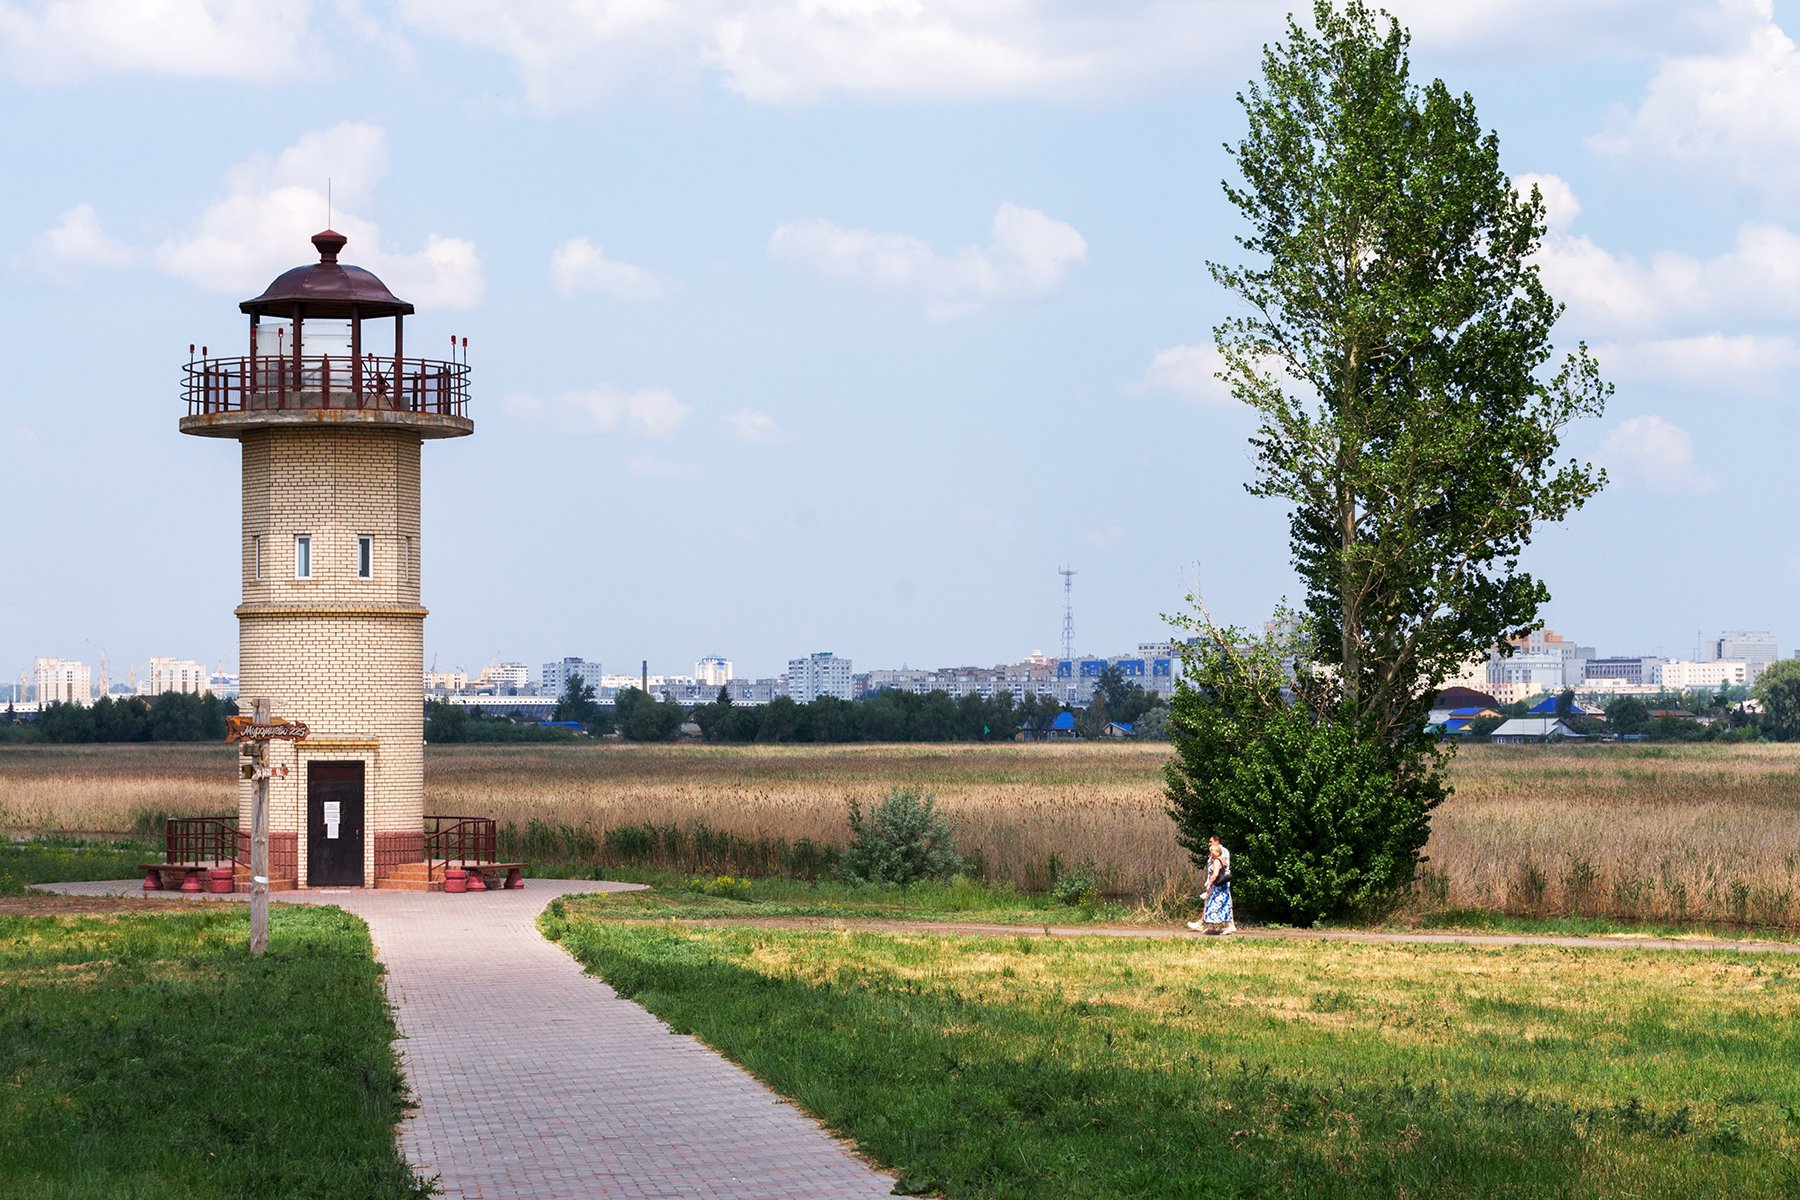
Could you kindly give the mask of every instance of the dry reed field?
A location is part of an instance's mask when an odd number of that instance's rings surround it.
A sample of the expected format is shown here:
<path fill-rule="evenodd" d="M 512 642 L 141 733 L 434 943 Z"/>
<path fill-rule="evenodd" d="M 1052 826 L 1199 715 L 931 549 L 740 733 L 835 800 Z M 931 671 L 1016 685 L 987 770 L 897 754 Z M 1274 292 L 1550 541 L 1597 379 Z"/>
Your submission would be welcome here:
<path fill-rule="evenodd" d="M 736 747 L 586 743 L 566 746 L 432 746 L 427 757 L 427 812 L 493 816 L 606 863 L 606 832 L 644 824 L 730 833 L 742 839 L 837 844 L 847 839 L 847 800 L 875 801 L 895 784 L 929 790 L 957 826 L 961 848 L 978 853 L 990 877 L 1036 888 L 1046 885 L 1053 853 L 1066 865 L 1093 862 L 1116 892 L 1145 897 L 1195 880 L 1162 809 L 1161 772 L 1168 748 L 1154 744 Z M 1438 811 L 1418 903 L 1424 907 L 1793 926 L 1800 921 L 1800 746 L 1466 747 L 1452 768 L 1457 794 Z M 235 803 L 234 752 L 218 745 L 0 748 L 0 829 L 16 832 L 149 830 L 160 816 L 231 812 Z"/>

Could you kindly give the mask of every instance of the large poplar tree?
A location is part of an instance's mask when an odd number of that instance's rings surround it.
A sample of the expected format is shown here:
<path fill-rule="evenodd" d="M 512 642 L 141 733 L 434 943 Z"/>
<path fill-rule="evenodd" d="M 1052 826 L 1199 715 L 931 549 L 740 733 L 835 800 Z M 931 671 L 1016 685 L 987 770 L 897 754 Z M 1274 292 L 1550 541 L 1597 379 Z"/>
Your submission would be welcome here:
<path fill-rule="evenodd" d="M 1438 684 L 1477 654 L 1536 627 L 1549 591 L 1518 564 L 1535 526 L 1565 518 L 1603 486 L 1604 474 L 1573 460 L 1557 462 L 1561 430 L 1576 418 L 1600 415 L 1609 391 L 1584 345 L 1558 360 L 1549 335 L 1563 308 L 1545 291 L 1533 258 L 1545 231 L 1543 202 L 1535 187 L 1521 196 L 1501 166 L 1497 138 L 1480 127 L 1471 96 L 1410 81 L 1407 32 L 1359 0 L 1316 2 L 1312 30 L 1290 17 L 1286 41 L 1265 48 L 1262 77 L 1239 96 L 1249 131 L 1229 152 L 1242 178 L 1224 190 L 1247 224 L 1240 264 L 1210 264 L 1215 281 L 1242 300 L 1245 311 L 1214 330 L 1232 392 L 1256 414 L 1254 493 L 1290 505 L 1290 545 L 1306 601 L 1278 654 L 1246 653 L 1244 637 L 1205 626 L 1189 653 L 1196 681 L 1173 707 L 1179 755 L 1169 771 L 1171 809 L 1191 850 L 1214 825 L 1259 850 L 1235 872 L 1248 899 L 1267 887 L 1269 909 L 1312 919 L 1410 883 L 1428 830 L 1427 812 L 1444 796 L 1441 756 L 1424 725 Z M 1344 761 L 1359 763 L 1353 802 L 1342 797 Z M 1294 678 L 1272 691 L 1266 669 L 1278 661 Z M 1333 884 L 1307 883 L 1330 861 Z M 1295 833 L 1294 805 L 1310 811 Z M 1325 757 L 1309 764 L 1304 744 Z"/>

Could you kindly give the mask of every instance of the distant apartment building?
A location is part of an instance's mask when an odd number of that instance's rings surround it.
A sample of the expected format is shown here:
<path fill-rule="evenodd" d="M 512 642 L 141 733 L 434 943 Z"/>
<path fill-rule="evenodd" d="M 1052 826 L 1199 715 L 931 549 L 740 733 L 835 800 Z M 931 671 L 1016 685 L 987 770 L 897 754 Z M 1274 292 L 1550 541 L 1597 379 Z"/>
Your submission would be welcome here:
<path fill-rule="evenodd" d="M 733 678 L 733 661 L 721 656 L 708 656 L 697 661 L 694 670 L 695 679 L 699 683 L 715 687 L 723 686 Z"/>
<path fill-rule="evenodd" d="M 423 675 L 424 692 L 429 696 L 441 696 L 467 691 L 469 684 L 469 679 L 466 671 L 455 670 L 449 671 L 427 671 Z"/>
<path fill-rule="evenodd" d="M 545 663 L 542 668 L 541 687 L 544 694 L 560 697 L 565 691 L 571 677 L 579 675 L 585 685 L 598 687 L 603 676 L 601 665 L 598 661 L 591 661 L 578 657 L 565 657 L 560 660 Z"/>
<path fill-rule="evenodd" d="M 1503 657 L 1498 649 L 1489 658 L 1486 681 L 1493 686 L 1513 685 L 1526 690 L 1526 694 L 1555 692 L 1579 685 L 1584 679 L 1586 662 L 1595 658 L 1598 652 L 1592 647 L 1582 646 L 1549 629 L 1540 629 L 1511 642 L 1512 654 Z"/>
<path fill-rule="evenodd" d="M 1634 686 L 1647 686 L 1655 684 L 1660 668 L 1669 660 L 1658 656 L 1611 656 L 1586 659 L 1582 683 L 1587 686 L 1607 685 L 1607 681 L 1615 681 L 1620 684 Z"/>
<path fill-rule="evenodd" d="M 211 691 L 211 674 L 202 664 L 189 660 L 179 660 L 172 657 L 152 657 L 149 661 L 147 691 L 150 696 L 159 696 L 166 692 L 201 695 Z"/>
<path fill-rule="evenodd" d="M 1663 664 L 1659 671 L 1657 681 L 1666 691 L 1678 691 L 1712 689 L 1724 686 L 1744 686 L 1750 681 L 1749 667 L 1745 661 L 1712 661 L 1704 662 L 1675 660 Z"/>
<path fill-rule="evenodd" d="M 760 705 L 767 704 L 777 696 L 783 694 L 781 680 L 774 678 L 763 678 L 754 680 L 734 678 L 724 685 L 731 700 L 734 705 Z"/>
<path fill-rule="evenodd" d="M 1743 661 L 1747 667 L 1748 682 L 1753 684 L 1764 669 L 1779 658 L 1778 643 L 1774 633 L 1767 631 L 1732 630 L 1723 632 L 1710 646 L 1712 661 Z"/>
<path fill-rule="evenodd" d="M 221 670 L 213 673 L 209 680 L 210 690 L 216 695 L 222 698 L 236 698 L 239 693 L 239 675 L 234 672 L 228 672 Z"/>
<path fill-rule="evenodd" d="M 829 652 L 818 652 L 806 657 L 790 660 L 786 677 L 786 694 L 797 703 L 808 703 L 822 696 L 832 696 L 846 701 L 855 698 L 855 689 L 852 661 Z"/>
<path fill-rule="evenodd" d="M 40 706 L 55 702 L 70 703 L 86 706 L 93 702 L 93 693 L 91 671 L 87 664 L 77 661 L 57 658 L 41 657 L 36 659 L 33 674 L 34 696 Z"/>
<path fill-rule="evenodd" d="M 1053 661 L 1054 674 L 1047 692 L 1068 705 L 1083 706 L 1090 701 L 1101 676 L 1109 668 L 1115 668 L 1128 683 L 1135 683 L 1166 698 L 1172 697 L 1181 664 L 1171 642 L 1140 643 L 1134 654 L 1105 657 L 1089 656 Z"/>
<path fill-rule="evenodd" d="M 530 672 L 526 664 L 515 662 L 492 663 L 483 667 L 476 682 L 478 688 L 492 689 L 499 694 L 511 694 L 528 689 L 530 684 Z"/>

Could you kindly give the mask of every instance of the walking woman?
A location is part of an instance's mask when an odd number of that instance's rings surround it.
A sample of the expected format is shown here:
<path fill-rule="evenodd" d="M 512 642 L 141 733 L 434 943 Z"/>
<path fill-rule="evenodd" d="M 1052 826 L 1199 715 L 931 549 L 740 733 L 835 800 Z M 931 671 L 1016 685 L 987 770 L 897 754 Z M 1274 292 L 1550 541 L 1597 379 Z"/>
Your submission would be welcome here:
<path fill-rule="evenodd" d="M 1203 912 L 1200 920 L 1188 922 L 1188 928 L 1203 933 L 1214 933 L 1213 925 L 1223 926 L 1216 933 L 1229 935 L 1236 932 L 1232 902 L 1229 857 L 1217 837 L 1213 837 L 1209 846 L 1206 885 L 1203 902 Z"/>

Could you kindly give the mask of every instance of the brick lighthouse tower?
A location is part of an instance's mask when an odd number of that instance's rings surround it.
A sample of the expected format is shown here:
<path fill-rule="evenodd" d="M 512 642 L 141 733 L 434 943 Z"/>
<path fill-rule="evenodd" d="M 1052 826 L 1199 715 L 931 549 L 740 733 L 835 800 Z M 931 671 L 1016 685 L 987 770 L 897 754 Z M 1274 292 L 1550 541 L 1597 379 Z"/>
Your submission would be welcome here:
<path fill-rule="evenodd" d="M 371 886 L 425 860 L 423 801 L 423 608 L 420 597 L 420 462 L 424 440 L 468 436 L 466 360 L 439 361 L 405 357 L 404 320 L 415 311 L 368 271 L 337 261 L 347 239 L 330 229 L 312 237 L 320 261 L 288 271 L 239 309 L 250 318 L 248 353 L 238 357 L 192 357 L 186 369 L 184 434 L 235 439 L 242 445 L 242 602 L 239 606 L 241 697 L 273 699 L 277 716 L 308 726 L 307 739 L 271 744 L 268 801 L 271 887 Z M 249 829 L 253 782 L 240 782 L 238 829 Z"/>

